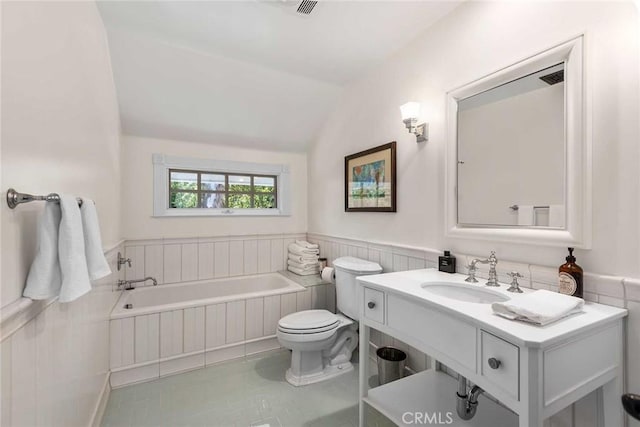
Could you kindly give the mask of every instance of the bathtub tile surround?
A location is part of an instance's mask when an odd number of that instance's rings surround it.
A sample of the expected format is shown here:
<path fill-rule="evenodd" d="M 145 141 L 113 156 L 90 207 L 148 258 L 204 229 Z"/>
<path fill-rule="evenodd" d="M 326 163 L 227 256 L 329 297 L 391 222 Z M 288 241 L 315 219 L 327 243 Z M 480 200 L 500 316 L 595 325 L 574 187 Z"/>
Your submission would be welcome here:
<path fill-rule="evenodd" d="M 296 239 L 305 239 L 306 233 L 207 237 L 183 239 L 128 240 L 125 244 L 125 256 L 133 261 L 131 267 L 125 266 L 125 276 L 127 280 L 151 276 L 156 278 L 159 284 L 172 283 L 274 272 L 286 269 L 285 247 Z M 151 286 L 150 282 L 139 286 Z"/>
<path fill-rule="evenodd" d="M 203 367 L 228 360 L 280 348 L 275 336 L 277 324 L 280 318 L 289 313 L 308 309 L 312 306 L 319 308 L 330 308 L 327 299 L 329 284 L 319 284 L 288 293 L 240 299 L 236 297 L 232 300 L 181 309 L 166 310 L 158 313 L 126 315 L 126 310 L 121 310 L 110 320 L 111 346 L 111 387 L 117 387 Z M 143 290 L 153 294 L 157 289 Z"/>

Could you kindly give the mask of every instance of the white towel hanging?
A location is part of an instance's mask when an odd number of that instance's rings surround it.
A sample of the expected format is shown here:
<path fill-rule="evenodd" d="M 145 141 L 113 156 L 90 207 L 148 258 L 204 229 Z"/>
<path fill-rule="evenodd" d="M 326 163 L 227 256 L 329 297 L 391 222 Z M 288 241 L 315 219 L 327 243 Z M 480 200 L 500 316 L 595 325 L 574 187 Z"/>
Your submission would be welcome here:
<path fill-rule="evenodd" d="M 517 225 L 526 226 L 530 226 L 534 225 L 534 209 L 533 205 L 518 205 L 518 212 L 517 210 L 518 221 Z"/>
<path fill-rule="evenodd" d="M 101 239 L 99 223 L 94 202 L 89 199 L 83 198 L 83 203 L 80 209 L 81 213 L 85 249 L 86 261 L 90 279 L 95 280 L 108 276 L 111 272 L 107 261 L 104 255 Z"/>
<path fill-rule="evenodd" d="M 61 219 L 61 209 L 59 204 L 55 203 L 46 203 L 38 227 L 38 249 L 29 271 L 23 296 L 36 300 L 48 299 L 59 295 L 61 284 L 61 273 L 58 252 L 58 238 Z"/>
<path fill-rule="evenodd" d="M 60 206 L 62 213 L 62 217 L 60 223 L 58 247 L 60 267 L 62 275 L 62 281 L 59 299 L 60 302 L 69 302 L 78 298 L 91 290 L 91 285 L 89 277 L 85 252 L 84 236 L 80 211 L 76 198 L 72 196 L 60 195 Z"/>

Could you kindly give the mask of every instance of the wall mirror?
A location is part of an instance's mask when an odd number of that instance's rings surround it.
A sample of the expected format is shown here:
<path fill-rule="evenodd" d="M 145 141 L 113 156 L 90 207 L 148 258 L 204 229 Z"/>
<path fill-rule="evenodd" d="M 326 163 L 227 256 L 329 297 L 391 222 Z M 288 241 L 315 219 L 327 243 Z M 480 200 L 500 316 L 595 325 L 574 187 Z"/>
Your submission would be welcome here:
<path fill-rule="evenodd" d="M 448 93 L 448 131 L 446 207 L 448 236 L 587 248 L 590 243 L 590 146 L 585 128 L 585 103 L 583 75 L 583 38 L 579 37 L 517 63 Z"/>

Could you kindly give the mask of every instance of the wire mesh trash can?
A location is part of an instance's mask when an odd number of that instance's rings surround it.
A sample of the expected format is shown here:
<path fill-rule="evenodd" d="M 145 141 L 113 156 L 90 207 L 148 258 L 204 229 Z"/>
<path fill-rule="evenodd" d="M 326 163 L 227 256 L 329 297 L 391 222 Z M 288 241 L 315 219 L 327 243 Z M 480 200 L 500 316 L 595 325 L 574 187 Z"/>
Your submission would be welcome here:
<path fill-rule="evenodd" d="M 407 357 L 406 353 L 398 349 L 391 347 L 381 347 L 376 351 L 377 359 L 379 384 L 383 385 L 403 377 L 406 359 Z"/>

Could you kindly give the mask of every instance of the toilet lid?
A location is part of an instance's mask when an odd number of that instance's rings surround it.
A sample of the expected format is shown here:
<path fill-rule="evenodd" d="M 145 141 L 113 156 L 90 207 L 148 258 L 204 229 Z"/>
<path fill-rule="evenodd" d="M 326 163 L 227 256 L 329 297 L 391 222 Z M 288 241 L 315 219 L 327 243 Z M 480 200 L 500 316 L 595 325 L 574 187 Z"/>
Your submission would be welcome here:
<path fill-rule="evenodd" d="M 378 263 L 365 260 L 353 257 L 346 256 L 348 257 L 340 257 L 336 259 L 332 263 L 334 267 L 350 272 L 358 274 L 365 274 L 363 275 L 381 273 L 383 269 Z"/>
<path fill-rule="evenodd" d="M 306 310 L 290 314 L 280 319 L 278 325 L 281 329 L 294 330 L 326 330 L 338 324 L 339 320 L 336 315 L 326 310 Z"/>

